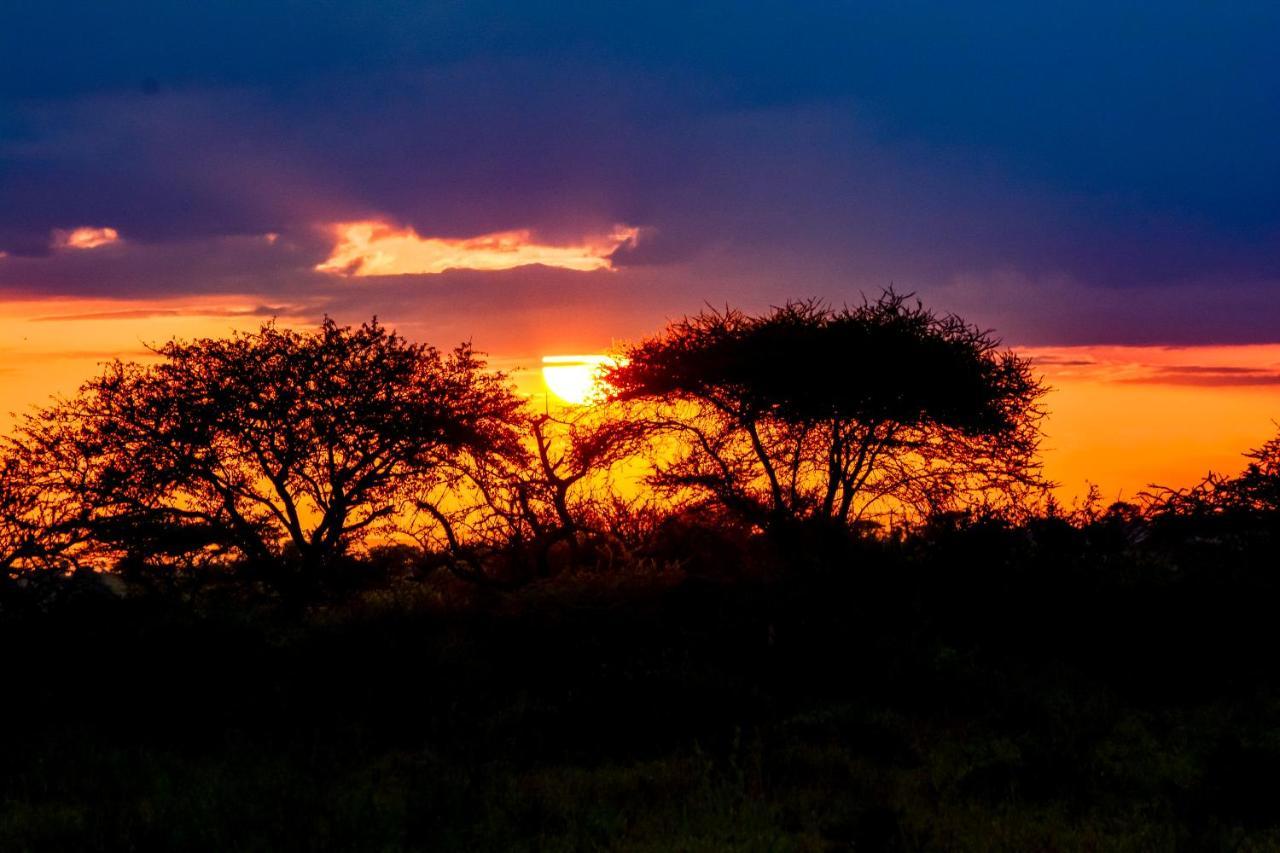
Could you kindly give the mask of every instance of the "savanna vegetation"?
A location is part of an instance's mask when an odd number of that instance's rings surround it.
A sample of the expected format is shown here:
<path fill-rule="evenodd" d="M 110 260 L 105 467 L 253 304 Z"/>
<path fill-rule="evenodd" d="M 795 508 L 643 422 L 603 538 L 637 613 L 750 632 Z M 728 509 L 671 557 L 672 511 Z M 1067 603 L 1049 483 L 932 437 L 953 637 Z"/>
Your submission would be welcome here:
<path fill-rule="evenodd" d="M 1031 363 L 1002 349 L 991 334 L 892 292 L 852 308 L 795 302 L 760 315 L 707 310 L 626 348 L 605 375 L 605 399 L 590 406 L 538 411 L 466 346 L 446 352 L 405 340 L 377 323 L 297 332 L 268 325 L 251 335 L 164 344 L 147 364 L 110 364 L 78 392 L 24 418 L 0 452 L 0 640 L 6 653 L 0 747 L 0 850 L 1280 850 L 1280 682 L 1273 628 L 1280 538 L 1280 438 L 1249 452 L 1241 471 L 1106 507 L 1094 495 L 1066 508 L 1052 498 L 1036 462 L 1044 390 Z"/>

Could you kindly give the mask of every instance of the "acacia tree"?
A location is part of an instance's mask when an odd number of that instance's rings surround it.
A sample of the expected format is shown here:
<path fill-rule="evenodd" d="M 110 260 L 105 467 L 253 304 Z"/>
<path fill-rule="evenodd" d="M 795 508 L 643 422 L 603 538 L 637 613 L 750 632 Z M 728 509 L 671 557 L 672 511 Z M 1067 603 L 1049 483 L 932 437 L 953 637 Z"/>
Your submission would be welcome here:
<path fill-rule="evenodd" d="M 159 364 L 114 363 L 73 397 L 29 420 L 26 433 L 62 437 L 61 446 L 76 449 L 71 461 L 87 471 L 79 497 L 89 504 L 93 535 L 107 546 L 148 541 L 140 532 L 165 530 L 164 541 L 235 552 L 254 560 L 271 560 L 292 549 L 306 568 L 324 564 L 399 510 L 405 498 L 404 482 L 431 469 L 455 452 L 489 453 L 516 441 L 509 423 L 520 402 L 501 375 L 489 373 L 468 344 L 443 355 L 433 347 L 412 343 L 374 321 L 352 329 L 328 319 L 314 333 L 301 333 L 267 324 L 256 332 L 187 342 L 173 341 L 157 349 Z"/>
<path fill-rule="evenodd" d="M 764 315 L 750 316 L 736 310 L 706 311 L 668 326 L 664 333 L 634 345 L 606 375 L 614 400 L 643 402 L 652 427 L 679 438 L 680 450 L 658 463 L 654 483 L 671 494 L 712 501 L 749 523 L 764 525 L 783 519 L 826 518 L 848 523 L 898 515 L 918 516 L 959 507 L 968 501 L 1038 485 L 1039 399 L 1044 390 L 1026 360 L 1000 350 L 997 339 L 952 315 L 938 316 L 906 296 L 887 291 L 876 301 L 835 311 L 818 302 L 791 302 Z"/>

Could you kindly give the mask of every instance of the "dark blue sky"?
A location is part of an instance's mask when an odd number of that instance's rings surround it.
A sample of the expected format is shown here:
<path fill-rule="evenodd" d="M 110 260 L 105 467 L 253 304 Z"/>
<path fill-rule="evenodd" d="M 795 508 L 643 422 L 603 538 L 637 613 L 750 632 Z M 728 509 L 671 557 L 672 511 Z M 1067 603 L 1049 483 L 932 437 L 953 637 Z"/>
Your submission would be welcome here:
<path fill-rule="evenodd" d="M 665 3 L 329 2 L 50 3 L 10 0 L 0 7 L 0 252 L 0 287 L 12 294 L 87 295 L 132 298 L 233 292 L 343 315 L 372 312 L 472 337 L 493 349 L 580 344 L 643 333 L 663 317 L 697 309 L 704 300 L 754 306 L 812 294 L 843 302 L 892 283 L 1001 331 L 1016 343 L 1199 343 L 1280 339 L 1280 3 L 1048 3 Z M 622 222 L 643 228 L 638 246 L 615 257 L 616 272 L 579 273 L 543 268 L 351 280 L 312 271 L 332 248 L 324 224 L 375 217 L 430 236 L 461 237 L 525 228 L 561 244 Z M 50 250 L 52 231 L 86 225 L 117 228 L 122 244 L 82 253 Z M 545 329 L 578 315 L 572 341 Z"/>

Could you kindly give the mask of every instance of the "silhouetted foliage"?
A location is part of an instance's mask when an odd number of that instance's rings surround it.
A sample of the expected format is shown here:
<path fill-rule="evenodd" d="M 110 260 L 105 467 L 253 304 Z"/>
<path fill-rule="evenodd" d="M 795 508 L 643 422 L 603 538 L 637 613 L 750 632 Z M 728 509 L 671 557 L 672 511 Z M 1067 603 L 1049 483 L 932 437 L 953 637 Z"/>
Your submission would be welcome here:
<path fill-rule="evenodd" d="M 30 418 L 18 440 L 31 449 L 56 450 L 58 458 L 42 460 L 40 467 L 77 480 L 57 493 L 76 506 L 97 540 L 115 551 L 144 547 L 156 553 L 233 553 L 264 565 L 292 553 L 305 568 L 323 565 L 401 510 L 414 477 L 426 476 L 456 452 L 496 453 L 517 441 L 511 423 L 521 404 L 499 375 L 489 373 L 467 345 L 445 355 L 428 346 L 410 343 L 375 322 L 351 329 L 327 320 L 316 333 L 305 334 L 266 325 L 255 333 L 166 344 L 157 350 L 159 364 L 114 363 L 75 396 Z"/>
<path fill-rule="evenodd" d="M 1200 482 L 1184 488 L 1154 486 L 1142 495 L 1148 515 L 1169 518 L 1204 519 L 1225 517 L 1231 520 L 1280 518 L 1280 436 L 1266 441 L 1263 445 L 1244 454 L 1249 461 L 1240 475 L 1232 476 L 1217 472 L 1209 472 Z"/>
<path fill-rule="evenodd" d="M 1024 489 L 1037 490 L 1038 401 L 1044 390 L 1026 360 L 999 350 L 996 339 L 954 316 L 939 316 L 891 290 L 876 301 L 836 311 L 816 302 L 793 302 L 757 317 L 736 310 L 706 311 L 669 326 L 664 333 L 627 349 L 624 360 L 605 374 L 616 400 L 642 400 L 659 407 L 650 424 L 681 439 L 683 451 L 676 460 L 662 463 L 654 483 L 675 495 L 685 490 L 715 500 L 735 514 L 758 524 L 780 518 L 827 518 L 846 523 L 902 515 L 920 517 Z"/>
<path fill-rule="evenodd" d="M 88 550 L 90 505 L 85 499 L 85 485 L 91 466 L 79 452 L 74 436 L 54 435 L 43 427 L 28 431 L 20 440 L 9 438 L 4 440 L 0 454 L 0 578 L 43 572 L 65 573 L 79 567 Z"/>
<path fill-rule="evenodd" d="M 112 593 L 89 577 L 69 580 L 55 607 L 0 613 L 10 701 L 0 704 L 0 847 L 7 849 L 236 849 L 246 837 L 273 849 L 509 850 L 529 847 L 691 849 L 1212 850 L 1269 849 L 1280 834 L 1269 786 L 1279 765 L 1280 674 L 1275 661 L 1271 612 L 1279 587 L 1273 538 L 1203 534 L 1120 506 L 1090 502 L 1016 520 L 979 511 L 938 514 L 896 536 L 868 539 L 838 525 L 803 525 L 801 547 L 783 547 L 775 535 L 691 510 L 645 523 L 645 544 L 613 574 L 572 573 L 489 597 L 443 572 L 421 575 L 413 552 L 380 548 L 351 558 L 351 586 L 308 612 L 283 611 L 231 583 Z M 1218 514 L 1237 533 L 1263 516 Z"/>
<path fill-rule="evenodd" d="M 255 333 L 163 345 L 154 364 L 114 362 L 75 395 L 28 417 L 3 454 L 9 474 L 0 490 L 0 559 L 9 567 L 193 566 L 232 561 L 276 573 L 291 565 L 311 576 L 359 543 L 413 540 L 429 552 L 445 552 L 456 575 L 503 585 L 552 574 L 556 565 L 607 565 L 634 551 L 640 506 L 660 499 L 669 514 L 767 526 L 782 520 L 818 519 L 855 529 L 1007 504 L 1042 486 L 1036 467 L 1039 386 L 1025 361 L 999 351 L 989 334 L 888 291 L 876 302 L 836 311 L 812 302 L 792 303 L 760 318 L 735 311 L 700 314 L 635 347 L 610 375 L 612 403 L 536 414 L 465 345 L 447 354 L 405 340 L 374 322 L 352 330 L 327 320 L 316 333 L 298 333 L 268 324 Z M 635 482 L 646 464 L 656 493 L 618 485 L 619 471 Z"/>
<path fill-rule="evenodd" d="M 653 343 L 653 386 L 622 386 L 612 405 L 534 414 L 464 348 L 448 356 L 408 344 L 376 325 L 301 335 L 276 331 L 162 347 L 156 365 L 114 365 L 72 399 L 28 418 L 0 455 L 0 614 L 8 702 L 0 703 L 0 849 L 722 849 L 1024 850 L 1273 849 L 1280 835 L 1271 789 L 1280 764 L 1280 675 L 1273 648 L 1280 438 L 1250 452 L 1242 473 L 1107 506 L 1096 488 L 1067 508 L 1034 488 L 1035 384 L 1024 363 L 996 354 L 986 336 L 891 298 L 848 313 L 795 305 L 764 318 L 704 316 L 722 367 L 705 374 Z M 903 390 L 842 366 L 846 379 L 822 402 L 822 380 L 795 366 L 753 386 L 737 359 L 795 358 L 828 323 L 862 311 L 876 336 L 903 320 L 899 353 L 951 351 L 933 338 L 951 328 L 984 388 L 974 409 L 906 382 L 934 362 L 898 359 Z M 296 567 L 300 558 L 325 575 L 324 597 L 264 594 L 244 569 Z M 899 485 L 903 491 L 865 499 L 922 503 L 912 523 L 866 537 L 860 491 Z M 674 446 L 704 457 L 676 457 L 658 481 L 695 498 L 665 502 L 623 496 L 643 464 L 664 464 Z M 871 434 L 848 516 L 840 476 L 827 513 L 828 463 Z M 766 460 L 782 478 L 784 525 L 776 521 Z M 719 458 L 724 481 L 685 479 Z M 896 478 L 933 459 L 916 486 Z M 820 476 L 788 478 L 794 462 Z"/>
<path fill-rule="evenodd" d="M 1280 435 L 1267 441 L 1260 447 L 1246 454 L 1250 461 L 1242 474 L 1237 477 L 1231 487 L 1234 500 L 1248 510 L 1266 514 L 1274 518 L 1280 515 Z"/>
<path fill-rule="evenodd" d="M 636 455 L 643 444 L 648 428 L 599 407 L 570 408 L 554 416 L 525 410 L 513 418 L 513 424 L 522 434 L 522 443 L 502 454 L 457 455 L 445 469 L 451 473 L 436 483 L 427 482 L 416 498 L 416 506 L 425 516 L 419 539 L 429 547 L 444 545 L 463 562 L 455 567 L 474 580 L 494 580 L 485 574 L 485 563 L 506 562 L 503 574 L 509 579 L 548 576 L 554 550 L 567 550 L 567 562 L 577 565 L 605 539 L 615 540 L 613 514 L 628 516 L 645 497 L 621 498 L 614 479 L 615 468 Z"/>

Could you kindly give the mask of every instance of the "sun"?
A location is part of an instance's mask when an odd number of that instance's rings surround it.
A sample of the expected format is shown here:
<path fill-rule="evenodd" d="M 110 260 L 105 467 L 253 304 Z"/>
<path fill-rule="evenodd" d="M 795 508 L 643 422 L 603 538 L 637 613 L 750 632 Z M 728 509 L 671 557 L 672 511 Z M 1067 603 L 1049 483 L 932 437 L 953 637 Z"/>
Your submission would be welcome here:
<path fill-rule="evenodd" d="M 554 396 L 566 403 L 574 405 L 587 405 L 602 396 L 599 374 L 602 369 L 615 363 L 611 357 L 603 355 L 555 355 L 542 357 L 542 374 L 545 385 Z"/>

